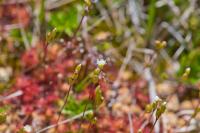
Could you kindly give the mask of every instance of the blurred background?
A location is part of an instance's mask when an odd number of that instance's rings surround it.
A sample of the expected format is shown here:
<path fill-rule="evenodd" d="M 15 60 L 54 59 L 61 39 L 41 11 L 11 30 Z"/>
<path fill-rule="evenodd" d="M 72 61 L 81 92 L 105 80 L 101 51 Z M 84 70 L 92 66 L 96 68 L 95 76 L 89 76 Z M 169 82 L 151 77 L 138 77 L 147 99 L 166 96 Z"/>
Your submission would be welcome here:
<path fill-rule="evenodd" d="M 199 91 L 200 83 L 200 50 L 199 46 L 200 40 L 200 0 L 0 0 L 0 132 L 5 133 L 24 133 L 29 132 L 38 133 L 42 132 L 51 133 L 161 133 L 200 133 L 200 128 L 199 101 L 200 95 Z M 80 71 L 75 67 L 79 64 L 83 64 Z M 156 103 L 156 108 L 153 107 L 153 103 Z M 96 68 L 100 71 L 95 73 Z M 59 126 L 55 125 L 60 122 Z"/>

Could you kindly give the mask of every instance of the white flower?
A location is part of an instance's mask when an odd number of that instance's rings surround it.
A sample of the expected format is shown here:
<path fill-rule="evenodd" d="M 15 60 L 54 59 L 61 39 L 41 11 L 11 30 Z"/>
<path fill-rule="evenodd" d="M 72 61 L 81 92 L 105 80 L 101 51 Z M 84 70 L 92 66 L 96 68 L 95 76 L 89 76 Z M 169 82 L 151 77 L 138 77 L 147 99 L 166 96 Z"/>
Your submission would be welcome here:
<path fill-rule="evenodd" d="M 161 100 L 157 95 L 154 100 L 157 101 Z"/>
<path fill-rule="evenodd" d="M 97 65 L 101 68 L 104 68 L 102 67 L 106 64 L 106 60 L 102 59 L 98 59 L 97 61 Z"/>
<path fill-rule="evenodd" d="M 32 132 L 32 127 L 29 125 L 25 125 L 23 129 L 27 132 L 29 133 Z"/>

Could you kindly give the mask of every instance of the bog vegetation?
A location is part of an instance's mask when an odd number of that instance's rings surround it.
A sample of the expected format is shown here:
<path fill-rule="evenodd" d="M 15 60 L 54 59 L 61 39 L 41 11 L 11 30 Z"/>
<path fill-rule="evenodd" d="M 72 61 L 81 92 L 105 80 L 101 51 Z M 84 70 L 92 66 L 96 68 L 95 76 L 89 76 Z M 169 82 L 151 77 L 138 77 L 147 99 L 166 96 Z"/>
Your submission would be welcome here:
<path fill-rule="evenodd" d="M 3 133 L 199 133 L 200 131 L 200 57 L 200 0 L 0 0 L 0 132 Z"/>

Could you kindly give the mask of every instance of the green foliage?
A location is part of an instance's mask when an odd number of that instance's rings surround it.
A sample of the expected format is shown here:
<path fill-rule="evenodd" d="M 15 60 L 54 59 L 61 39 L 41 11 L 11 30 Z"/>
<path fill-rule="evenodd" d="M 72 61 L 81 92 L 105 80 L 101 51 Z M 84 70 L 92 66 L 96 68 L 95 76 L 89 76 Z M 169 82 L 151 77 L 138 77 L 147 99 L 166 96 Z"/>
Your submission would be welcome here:
<path fill-rule="evenodd" d="M 76 100 L 73 96 L 70 96 L 68 99 L 68 101 L 63 111 L 61 112 L 64 114 L 71 116 L 73 116 L 81 113 L 84 112 L 85 105 L 88 104 L 87 109 L 87 110 L 92 108 L 92 104 L 87 100 L 80 101 Z"/>
<path fill-rule="evenodd" d="M 97 45 L 97 49 L 101 52 L 103 52 L 109 49 L 110 49 L 112 44 L 111 44 L 108 42 L 104 42 L 104 43 Z"/>
<path fill-rule="evenodd" d="M 19 29 L 14 29 L 10 31 L 10 36 L 15 39 L 22 41 L 21 34 Z"/>
<path fill-rule="evenodd" d="M 73 34 L 75 28 L 77 28 L 79 22 L 78 19 L 79 14 L 80 14 L 78 10 L 78 7 L 74 5 L 73 5 L 71 6 L 70 6 L 62 10 L 58 10 L 51 13 L 50 17 L 50 21 L 49 22 L 51 26 L 57 28 L 58 31 L 60 32 L 64 32 L 68 34 L 68 35 L 72 35 L 72 32 Z"/>
<path fill-rule="evenodd" d="M 82 81 L 78 82 L 76 86 L 75 85 L 75 90 L 76 92 L 80 92 L 85 88 L 91 83 L 90 77 L 88 74 Z"/>
<path fill-rule="evenodd" d="M 105 64 L 98 64 L 98 67 L 84 78 L 81 82 L 79 82 L 75 88 L 76 91 L 79 92 L 83 90 L 87 86 L 91 83 L 96 84 L 98 81 L 99 75 L 102 69 Z"/>
<path fill-rule="evenodd" d="M 93 124 L 96 124 L 97 120 L 97 119 L 94 115 L 94 113 L 89 113 L 91 114 L 86 115 L 86 120 L 87 120 Z"/>
<path fill-rule="evenodd" d="M 146 30 L 147 28 L 147 40 L 149 40 L 152 34 L 152 32 L 154 25 L 156 14 L 156 10 L 155 3 L 156 5 L 156 0 L 151 0 L 150 4 L 148 8 L 148 20 Z"/>
<path fill-rule="evenodd" d="M 181 66 L 179 71 L 178 74 L 180 76 L 184 73 L 186 68 L 189 67 L 191 68 L 191 71 L 189 76 L 187 80 L 188 82 L 195 83 L 198 81 L 199 81 L 200 77 L 200 66 L 199 68 L 200 64 L 200 49 L 197 49 L 192 51 L 188 54 L 183 56 L 182 57 L 180 61 Z"/>
<path fill-rule="evenodd" d="M 0 110 L 0 124 L 4 124 L 6 121 L 7 116 L 7 112 L 9 108 L 8 106 L 3 106 L 5 107 L 1 107 Z"/>
<path fill-rule="evenodd" d="M 9 35 L 13 40 L 19 42 L 17 43 L 23 44 L 23 42 L 24 44 L 23 39 L 20 29 L 14 29 L 10 31 L 9 34 Z M 27 39 L 29 41 L 27 42 L 31 42 L 32 38 L 32 33 L 27 31 L 25 32 L 26 36 Z"/>

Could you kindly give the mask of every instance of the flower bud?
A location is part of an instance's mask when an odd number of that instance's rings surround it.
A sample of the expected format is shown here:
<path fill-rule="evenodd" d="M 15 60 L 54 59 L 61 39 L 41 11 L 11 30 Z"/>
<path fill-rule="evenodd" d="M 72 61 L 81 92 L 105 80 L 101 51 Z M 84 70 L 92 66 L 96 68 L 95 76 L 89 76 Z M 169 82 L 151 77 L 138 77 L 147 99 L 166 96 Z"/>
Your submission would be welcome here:
<path fill-rule="evenodd" d="M 162 41 L 156 40 L 155 43 L 157 49 L 159 50 L 165 48 L 167 45 L 166 41 Z"/>
<path fill-rule="evenodd" d="M 107 60 L 100 59 L 98 61 L 97 59 L 97 64 L 100 69 L 103 69 L 104 65 L 105 67 L 106 61 Z"/>
<path fill-rule="evenodd" d="M 148 104 L 147 106 L 146 104 L 145 111 L 147 113 L 151 113 L 153 110 L 152 104 Z"/>
<path fill-rule="evenodd" d="M 159 108 L 157 109 L 156 114 L 156 119 L 159 119 L 161 115 L 165 112 L 166 108 L 166 104 L 168 103 L 164 102 L 163 102 Z"/>
<path fill-rule="evenodd" d="M 82 66 L 80 63 L 77 67 L 76 65 L 75 71 L 69 79 L 69 83 L 72 84 L 78 79 L 79 73 L 81 69 L 81 65 Z"/>
<path fill-rule="evenodd" d="M 87 6 L 90 7 L 92 5 L 91 0 L 84 0 Z"/>
<path fill-rule="evenodd" d="M 75 71 L 78 72 L 81 70 L 82 64 L 78 64 L 80 65 L 76 66 Z"/>
<path fill-rule="evenodd" d="M 47 33 L 46 38 L 47 42 L 52 42 L 50 41 L 54 40 L 55 36 L 56 38 L 57 29 L 55 27 L 53 30 Z"/>
<path fill-rule="evenodd" d="M 186 79 L 186 77 L 187 79 L 191 71 L 191 68 L 189 67 L 188 66 L 185 70 L 185 71 L 182 77 Z"/>
<path fill-rule="evenodd" d="M 94 75 L 99 75 L 101 71 L 99 68 L 96 68 L 94 71 Z"/>
<path fill-rule="evenodd" d="M 102 92 L 100 88 L 100 86 L 97 86 L 95 90 L 95 104 L 98 106 L 102 104 L 104 99 L 103 96 Z"/>

